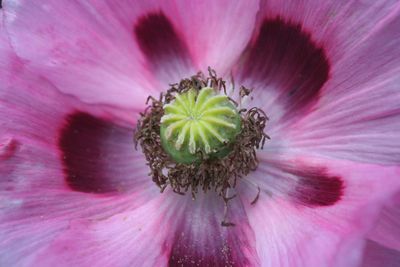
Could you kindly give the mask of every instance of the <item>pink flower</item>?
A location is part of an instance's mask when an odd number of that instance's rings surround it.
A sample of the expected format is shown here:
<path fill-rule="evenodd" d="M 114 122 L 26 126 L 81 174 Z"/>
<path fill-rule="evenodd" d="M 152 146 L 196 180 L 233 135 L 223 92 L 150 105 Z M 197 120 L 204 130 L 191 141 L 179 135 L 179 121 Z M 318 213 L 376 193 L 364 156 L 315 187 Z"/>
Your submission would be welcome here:
<path fill-rule="evenodd" d="M 400 188 L 400 75 L 400 3 L 396 1 L 253 1 L 165 1 L 101 0 L 76 1 L 66 0 L 20 1 L 4 0 L 0 15 L 0 111 L 2 115 L 0 133 L 0 266 L 337 266 L 394 266 L 400 262 L 399 192 Z M 149 95 L 156 96 L 171 84 L 205 69 L 209 66 L 228 79 L 232 76 L 237 84 L 255 88 L 249 105 L 261 107 L 271 117 L 266 132 L 272 137 L 263 150 L 258 151 L 259 167 L 236 185 L 237 197 L 232 200 L 228 216 L 237 226 L 221 227 L 224 204 L 214 192 L 200 193 L 194 202 L 189 195 L 181 196 L 167 190 L 161 194 L 148 175 L 149 170 L 141 152 L 133 150 L 132 131 Z M 262 189 L 258 201 L 251 206 L 258 186 Z"/>

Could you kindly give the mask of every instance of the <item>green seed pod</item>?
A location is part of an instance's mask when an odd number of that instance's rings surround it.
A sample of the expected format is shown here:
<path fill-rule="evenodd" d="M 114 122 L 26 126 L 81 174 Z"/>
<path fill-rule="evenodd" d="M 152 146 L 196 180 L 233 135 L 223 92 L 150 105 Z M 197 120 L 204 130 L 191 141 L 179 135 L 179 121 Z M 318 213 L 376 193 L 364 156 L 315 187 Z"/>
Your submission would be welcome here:
<path fill-rule="evenodd" d="M 192 89 L 180 94 L 175 95 L 175 99 L 170 103 L 164 105 L 164 114 L 161 119 L 160 135 L 163 148 L 170 155 L 172 159 L 178 163 L 188 164 L 192 163 L 199 162 L 203 159 L 221 158 L 227 155 L 231 150 L 231 145 L 241 130 L 241 118 L 235 106 L 226 95 L 217 94 L 213 88 L 205 87 L 199 91 Z"/>

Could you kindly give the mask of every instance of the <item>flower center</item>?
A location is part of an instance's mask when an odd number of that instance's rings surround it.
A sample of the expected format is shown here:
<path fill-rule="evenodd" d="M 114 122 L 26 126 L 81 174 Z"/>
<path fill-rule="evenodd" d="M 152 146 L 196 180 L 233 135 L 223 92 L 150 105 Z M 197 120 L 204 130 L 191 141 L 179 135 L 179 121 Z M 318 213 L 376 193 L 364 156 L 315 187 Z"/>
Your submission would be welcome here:
<path fill-rule="evenodd" d="M 226 95 L 226 82 L 216 76 L 215 72 L 209 68 L 209 76 L 199 73 L 189 78 L 183 79 L 178 84 L 172 84 L 170 88 L 157 99 L 149 96 L 150 106 L 140 116 L 134 138 L 135 142 L 140 145 L 148 163 L 152 179 L 162 192 L 168 187 L 180 195 L 190 191 L 194 199 L 199 190 L 205 191 L 212 190 L 221 196 L 226 203 L 228 199 L 228 189 L 236 186 L 237 180 L 243 178 L 251 171 L 255 170 L 258 165 L 256 150 L 263 147 L 265 140 L 268 136 L 263 132 L 268 118 L 262 110 L 254 107 L 247 110 L 242 107 L 238 111 L 238 104 Z M 250 90 L 241 87 L 237 94 L 239 99 L 249 94 Z"/>
<path fill-rule="evenodd" d="M 171 103 L 163 104 L 164 114 L 161 118 L 160 136 L 162 145 L 165 150 L 176 162 L 187 164 L 200 161 L 206 158 L 221 158 L 225 156 L 230 152 L 232 148 L 231 144 L 239 133 L 241 128 L 241 118 L 235 106 L 227 96 L 219 94 L 212 87 L 205 87 L 198 90 L 192 88 L 185 92 L 175 95 L 175 99 Z"/>

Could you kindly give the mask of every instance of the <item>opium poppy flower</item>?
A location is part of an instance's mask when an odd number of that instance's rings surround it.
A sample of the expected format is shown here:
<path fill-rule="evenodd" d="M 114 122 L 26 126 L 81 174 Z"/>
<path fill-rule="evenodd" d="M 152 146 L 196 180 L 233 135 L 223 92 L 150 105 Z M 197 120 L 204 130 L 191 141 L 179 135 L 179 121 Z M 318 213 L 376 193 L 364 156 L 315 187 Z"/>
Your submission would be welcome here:
<path fill-rule="evenodd" d="M 4 0 L 0 12 L 0 266 L 318 266 L 398 266 L 400 262 L 399 192 L 400 188 L 400 3 L 396 1 L 225 1 L 42 0 L 38 1 Z"/>

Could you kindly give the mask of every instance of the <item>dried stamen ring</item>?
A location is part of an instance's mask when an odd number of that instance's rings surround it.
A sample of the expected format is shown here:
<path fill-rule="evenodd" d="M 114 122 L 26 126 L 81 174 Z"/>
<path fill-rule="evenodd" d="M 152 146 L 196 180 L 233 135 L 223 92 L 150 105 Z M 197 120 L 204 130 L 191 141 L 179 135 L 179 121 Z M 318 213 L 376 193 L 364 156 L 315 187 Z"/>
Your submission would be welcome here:
<path fill-rule="evenodd" d="M 163 192 L 168 185 L 177 193 L 182 194 L 190 190 L 194 198 L 198 190 L 214 190 L 226 200 L 227 189 L 236 187 L 237 179 L 242 178 L 257 167 L 256 149 L 263 147 L 265 140 L 268 136 L 264 133 L 267 117 L 263 111 L 257 108 L 245 109 L 240 109 L 234 101 L 226 95 L 225 81 L 217 77 L 214 71 L 209 68 L 209 78 L 200 73 L 188 79 L 184 79 L 178 84 L 173 84 L 170 89 L 157 100 L 149 96 L 151 104 L 141 116 L 135 135 L 135 142 L 139 143 L 148 162 L 153 180 Z M 241 86 L 239 97 L 243 97 L 251 91 Z"/>

